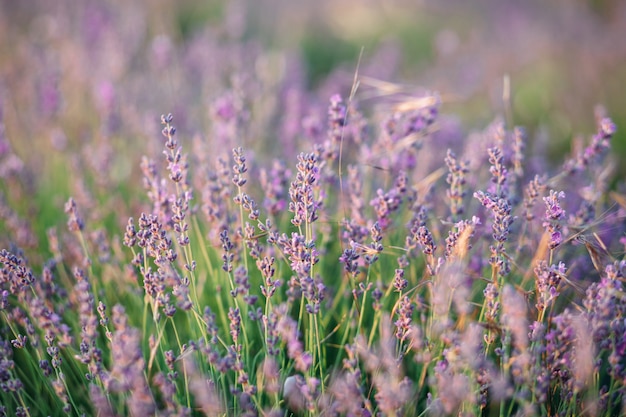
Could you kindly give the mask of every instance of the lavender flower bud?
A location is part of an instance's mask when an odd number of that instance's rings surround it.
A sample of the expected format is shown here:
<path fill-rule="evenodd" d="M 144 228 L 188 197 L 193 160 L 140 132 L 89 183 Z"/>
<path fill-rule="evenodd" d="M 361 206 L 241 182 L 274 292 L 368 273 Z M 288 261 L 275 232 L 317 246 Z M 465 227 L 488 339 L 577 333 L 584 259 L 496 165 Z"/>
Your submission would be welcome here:
<path fill-rule="evenodd" d="M 71 232 L 78 232 L 84 229 L 84 224 L 83 220 L 79 214 L 75 200 L 71 196 L 67 202 L 66 202 L 64 210 L 69 216 L 67 224 L 68 228 Z"/>

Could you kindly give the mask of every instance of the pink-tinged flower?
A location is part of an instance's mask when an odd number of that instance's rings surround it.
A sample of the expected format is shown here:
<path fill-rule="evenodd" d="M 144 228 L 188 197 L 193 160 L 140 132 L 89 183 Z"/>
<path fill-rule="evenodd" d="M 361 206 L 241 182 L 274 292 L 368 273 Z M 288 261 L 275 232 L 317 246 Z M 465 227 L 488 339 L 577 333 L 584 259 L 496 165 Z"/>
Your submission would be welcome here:
<path fill-rule="evenodd" d="M 528 346 L 528 331 L 527 308 L 526 302 L 523 296 L 512 286 L 507 284 L 504 287 L 502 295 L 502 309 L 501 322 L 504 328 L 512 333 L 513 344 L 519 353 L 525 352 Z"/>
<path fill-rule="evenodd" d="M 536 283 L 537 293 L 536 306 L 539 311 L 544 311 L 549 305 L 559 294 L 560 284 L 566 272 L 565 264 L 561 262 L 557 265 L 548 266 L 547 262 L 543 261 L 540 261 L 534 270 L 536 277 Z"/>
<path fill-rule="evenodd" d="M 112 368 L 105 387 L 113 392 L 127 395 L 127 405 L 132 415 L 153 415 L 156 410 L 156 404 L 145 376 L 145 363 L 141 347 L 141 336 L 138 330 L 128 326 L 126 314 L 122 306 L 116 305 L 113 309 L 113 322 L 115 326 L 111 342 Z"/>

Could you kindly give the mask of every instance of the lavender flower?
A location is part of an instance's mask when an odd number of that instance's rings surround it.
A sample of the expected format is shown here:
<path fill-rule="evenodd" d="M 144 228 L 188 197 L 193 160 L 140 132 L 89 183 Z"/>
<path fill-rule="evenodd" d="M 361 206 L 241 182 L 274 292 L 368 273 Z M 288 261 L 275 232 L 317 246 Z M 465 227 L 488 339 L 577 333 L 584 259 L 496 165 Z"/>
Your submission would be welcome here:
<path fill-rule="evenodd" d="M 261 288 L 261 292 L 263 296 L 267 298 L 271 298 L 275 293 L 277 289 L 281 284 L 281 280 L 275 280 L 274 277 L 276 271 L 274 266 L 275 264 L 275 257 L 265 257 L 261 259 L 257 259 L 256 263 L 258 268 L 261 272 L 264 279 L 264 284 Z"/>
<path fill-rule="evenodd" d="M 365 222 L 362 211 L 364 207 L 363 194 L 363 185 L 359 169 L 354 165 L 350 165 L 347 167 L 348 175 L 348 180 L 346 183 L 346 189 L 348 196 L 348 206 L 350 210 L 350 220 L 354 226 L 359 225 L 363 225 Z M 360 240 L 352 238 L 358 242 L 360 242 Z"/>
<path fill-rule="evenodd" d="M 396 269 L 393 281 L 393 286 L 395 290 L 396 291 L 400 293 L 408 286 L 408 281 L 404 278 L 405 272 L 403 269 Z"/>
<path fill-rule="evenodd" d="M 344 268 L 347 273 L 353 276 L 356 276 L 358 272 L 358 261 L 360 257 L 357 251 L 353 248 L 345 248 L 341 256 L 339 257 L 339 261 L 344 264 Z"/>
<path fill-rule="evenodd" d="M 140 346 L 140 335 L 138 330 L 128 326 L 123 307 L 116 305 L 113 309 L 113 322 L 115 326 L 115 330 L 111 344 L 112 368 L 109 376 L 106 380 L 106 388 L 112 392 L 128 393 L 127 402 L 130 412 L 134 415 L 144 415 L 153 414 L 156 410 L 156 405 L 144 374 L 144 368 L 145 364 Z"/>
<path fill-rule="evenodd" d="M 227 272 L 231 272 L 233 268 L 234 253 L 231 251 L 234 249 L 234 245 L 232 243 L 229 238 L 228 231 L 224 229 L 220 234 L 220 239 L 224 252 L 222 256 L 223 264 L 222 269 Z"/>
<path fill-rule="evenodd" d="M 428 228 L 424 225 L 417 227 L 415 226 L 411 228 L 410 232 L 411 232 L 413 241 L 422 248 L 422 252 L 426 255 L 427 261 L 426 263 L 428 271 L 430 275 L 436 275 L 443 259 L 439 258 L 437 261 L 435 258 L 435 251 L 437 250 L 437 246 L 434 241 L 432 234 Z"/>
<path fill-rule="evenodd" d="M 473 237 L 474 231 L 476 226 L 481 224 L 480 219 L 474 216 L 471 220 L 467 221 L 464 220 L 456 223 L 450 231 L 446 240 L 446 247 L 444 253 L 445 258 L 465 259 L 468 252 L 472 246 L 469 240 Z"/>
<path fill-rule="evenodd" d="M 169 221 L 168 206 L 168 201 L 169 197 L 166 185 L 166 181 L 159 176 L 155 161 L 143 156 L 141 163 L 141 167 L 143 174 L 143 184 L 149 198 L 153 203 L 153 207 L 152 214 L 158 217 L 162 221 L 167 223 Z"/>
<path fill-rule="evenodd" d="M 271 216 L 278 216 L 287 206 L 286 198 L 287 196 L 287 189 L 289 185 L 289 178 L 291 173 L 285 166 L 283 162 L 279 160 L 273 160 L 272 167 L 269 172 L 265 169 L 261 168 L 259 179 L 264 192 L 263 206 Z"/>
<path fill-rule="evenodd" d="M 276 327 L 277 331 L 282 341 L 286 344 L 288 357 L 294 361 L 295 369 L 301 372 L 307 372 L 312 364 L 312 356 L 307 352 L 305 352 L 302 344 L 299 339 L 299 333 L 297 328 L 297 324 L 293 319 L 286 315 L 286 305 L 282 305 L 277 307 L 274 312 L 278 319 Z"/>
<path fill-rule="evenodd" d="M 318 219 L 318 211 L 322 206 L 322 198 L 315 196 L 314 188 L 319 178 L 318 157 L 312 153 L 307 154 L 303 153 L 298 155 L 298 159 L 296 180 L 292 182 L 289 191 L 291 201 L 289 204 L 289 211 L 295 214 L 292 220 L 292 225 L 299 226 L 303 223 L 310 224 Z"/>
<path fill-rule="evenodd" d="M 70 197 L 66 203 L 64 209 L 69 218 L 67 224 L 69 230 L 73 232 L 77 232 L 82 231 L 84 227 L 84 223 L 82 218 L 79 214 L 76 203 L 73 198 Z"/>
<path fill-rule="evenodd" d="M 175 150 L 177 151 L 172 151 L 169 155 L 166 151 L 166 156 L 168 164 L 167 168 L 169 172 L 169 177 L 172 182 L 182 184 L 184 190 L 188 186 L 183 182 L 187 177 L 188 164 L 186 159 L 186 155 L 180 154 L 181 148 Z M 166 147 L 177 144 L 175 143 L 177 142 L 168 137 L 168 141 L 166 143 Z M 172 131 L 173 127 L 170 127 L 170 132 Z"/>
<path fill-rule="evenodd" d="M 525 197 L 523 202 L 525 210 L 525 217 L 527 221 L 533 220 L 535 216 L 533 210 L 535 203 L 537 199 L 543 192 L 545 188 L 545 179 L 539 176 L 540 175 L 535 175 L 534 179 L 530 181 L 528 185 L 525 190 Z"/>
<path fill-rule="evenodd" d="M 342 133 L 342 129 L 346 121 L 347 112 L 346 111 L 346 106 L 342 104 L 342 97 L 338 94 L 334 94 L 330 99 L 330 105 L 328 110 L 329 130 L 329 136 L 335 143 L 339 143 L 341 138 Z"/>
<path fill-rule="evenodd" d="M 554 265 L 549 266 L 545 261 L 540 261 L 534 270 L 536 277 L 537 298 L 536 305 L 537 308 L 540 313 L 544 311 L 547 307 L 559 294 L 559 286 L 566 272 L 565 266 L 561 261 L 558 266 Z"/>
<path fill-rule="evenodd" d="M 504 327 L 512 333 L 514 347 L 520 352 L 525 352 L 528 347 L 528 329 L 526 303 L 522 295 L 517 292 L 512 286 L 506 285 L 503 290 L 502 297 L 502 312 L 501 321 Z"/>
<path fill-rule="evenodd" d="M 489 170 L 492 176 L 491 182 L 495 185 L 495 190 L 488 190 L 499 198 L 506 198 L 508 195 L 507 183 L 508 175 L 508 171 L 504 164 L 504 157 L 501 149 L 497 146 L 488 149 L 489 161 L 491 165 Z"/>
<path fill-rule="evenodd" d="M 396 329 L 395 336 L 400 342 L 404 342 L 408 337 L 411 330 L 412 316 L 414 310 L 414 306 L 408 297 L 405 296 L 401 298 L 399 306 L 397 312 L 398 318 L 395 323 Z"/>
<path fill-rule="evenodd" d="M 393 187 L 386 193 L 381 189 L 377 189 L 377 197 L 370 201 L 370 205 L 375 209 L 377 216 L 377 222 L 383 230 L 387 229 L 392 223 L 391 217 L 393 213 L 399 209 L 407 190 L 407 180 L 406 173 L 401 171 L 396 178 Z"/>
<path fill-rule="evenodd" d="M 494 241 L 496 241 L 495 245 L 490 246 L 490 250 L 492 254 L 489 260 L 490 263 L 499 276 L 506 276 L 509 272 L 510 268 L 504 244 L 508 238 L 514 218 L 511 214 L 512 208 L 508 200 L 504 198 L 500 198 L 488 193 L 480 191 L 474 193 L 474 197 L 478 199 L 482 205 L 491 211 L 493 216 L 492 228 Z"/>
<path fill-rule="evenodd" d="M 611 119 L 606 117 L 600 117 L 597 121 L 597 131 L 593 136 L 590 145 L 585 148 L 583 152 L 579 154 L 575 160 L 567 161 L 564 167 L 567 173 L 571 173 L 585 169 L 594 161 L 602 157 L 605 153 L 607 149 L 610 149 L 610 141 L 617 129 L 615 125 Z"/>
<path fill-rule="evenodd" d="M 191 360 L 186 359 L 184 362 L 185 369 L 190 373 L 190 391 L 192 392 L 203 412 L 205 416 L 216 417 L 224 414 L 224 407 L 216 388 L 216 384 L 211 380 L 204 378 L 199 372 Z"/>
<path fill-rule="evenodd" d="M 554 249 L 563 242 L 561 220 L 565 218 L 565 212 L 561 207 L 560 200 L 565 198 L 565 192 L 557 192 L 551 189 L 549 197 L 544 197 L 544 201 L 546 205 L 545 220 L 543 226 L 550 237 L 549 248 Z"/>
<path fill-rule="evenodd" d="M 2 282 L 9 282 L 9 291 L 13 294 L 24 291 L 35 282 L 35 278 L 30 269 L 25 264 L 24 260 L 2 248 L 0 251 L 0 262 L 3 266 L 2 271 L 1 269 Z"/>
<path fill-rule="evenodd" d="M 487 323 L 498 323 L 498 316 L 500 312 L 500 306 L 498 286 L 493 283 L 488 283 L 483 292 L 485 298 L 484 303 L 484 316 Z M 489 344 L 493 343 L 495 335 L 492 333 L 486 337 L 486 342 Z"/>
<path fill-rule="evenodd" d="M 314 265 L 318 263 L 319 259 L 319 255 L 316 249 L 314 241 L 307 241 L 304 236 L 297 233 L 292 233 L 290 238 L 285 234 L 281 235 L 278 242 L 284 252 L 289 258 L 291 269 L 300 277 L 309 276 Z"/>
<path fill-rule="evenodd" d="M 513 133 L 514 139 L 512 161 L 514 173 L 516 177 L 521 179 L 524 172 L 523 167 L 524 157 L 525 143 L 527 138 L 527 134 L 524 128 L 516 126 Z"/>
<path fill-rule="evenodd" d="M 445 161 L 449 171 L 446 181 L 451 187 L 445 192 L 450 202 L 451 219 L 454 221 L 463 213 L 463 199 L 466 194 L 464 187 L 466 183 L 466 175 L 469 171 L 467 161 L 458 161 L 455 154 L 448 148 Z"/>

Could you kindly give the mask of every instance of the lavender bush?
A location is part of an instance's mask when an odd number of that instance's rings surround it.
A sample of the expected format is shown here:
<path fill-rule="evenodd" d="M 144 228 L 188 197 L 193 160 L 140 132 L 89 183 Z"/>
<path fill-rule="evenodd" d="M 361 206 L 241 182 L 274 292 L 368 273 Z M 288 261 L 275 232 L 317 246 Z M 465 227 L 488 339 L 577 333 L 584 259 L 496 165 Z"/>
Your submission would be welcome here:
<path fill-rule="evenodd" d="M 34 75 L 42 82 L 8 89 L 15 95 L 0 104 L 0 415 L 263 416 L 626 415 L 626 294 L 624 287 L 626 232 L 626 185 L 616 171 L 613 148 L 617 127 L 602 107 L 595 108 L 596 128 L 557 165 L 547 158 L 540 142 L 506 118 L 497 118 L 480 131 L 466 134 L 454 117 L 442 111 L 442 97 L 364 76 L 368 61 L 347 77 L 332 74 L 316 89 L 308 88 L 296 59 L 279 58 L 243 36 L 233 9 L 220 33 L 201 33 L 178 49 L 169 37 L 154 37 L 148 49 L 132 22 L 147 22 L 140 9 L 129 19 L 95 3 L 77 9 L 84 25 L 56 25 L 54 20 L 40 20 L 47 42 L 59 42 L 60 57 L 46 54 L 36 42 L 23 45 L 29 60 L 50 63 Z M 101 63 L 97 75 L 80 65 L 68 69 L 62 65 L 74 54 Z M 22 75 L 6 70 L 3 83 L 11 84 Z M 76 76 L 74 89 L 62 85 L 68 71 Z M 28 150 L 19 139 L 36 137 L 38 146 Z M 105 55 L 92 55 L 108 45 Z"/>

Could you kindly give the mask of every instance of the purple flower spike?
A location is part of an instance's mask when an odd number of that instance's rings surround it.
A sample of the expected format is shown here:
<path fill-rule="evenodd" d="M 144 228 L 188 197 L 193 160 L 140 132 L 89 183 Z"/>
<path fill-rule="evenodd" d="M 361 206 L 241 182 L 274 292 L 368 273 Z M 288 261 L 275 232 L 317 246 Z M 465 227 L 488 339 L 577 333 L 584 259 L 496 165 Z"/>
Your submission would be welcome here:
<path fill-rule="evenodd" d="M 561 222 L 565 217 L 565 210 L 561 208 L 560 200 L 565 198 L 565 193 L 561 191 L 557 193 L 556 191 L 550 189 L 550 195 L 543 199 L 546 205 L 545 219 L 543 226 L 550 236 L 549 249 L 554 249 L 562 243 L 563 239 Z"/>

